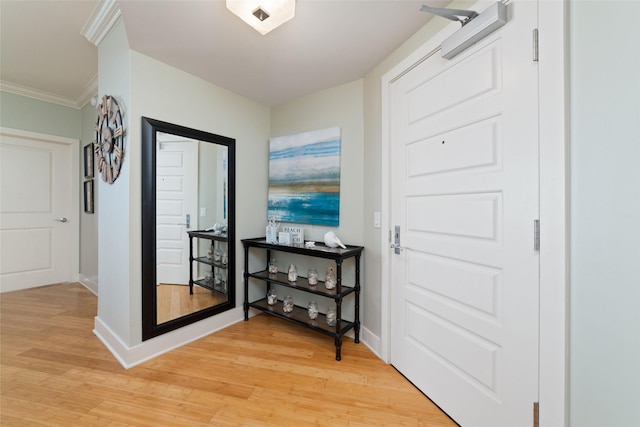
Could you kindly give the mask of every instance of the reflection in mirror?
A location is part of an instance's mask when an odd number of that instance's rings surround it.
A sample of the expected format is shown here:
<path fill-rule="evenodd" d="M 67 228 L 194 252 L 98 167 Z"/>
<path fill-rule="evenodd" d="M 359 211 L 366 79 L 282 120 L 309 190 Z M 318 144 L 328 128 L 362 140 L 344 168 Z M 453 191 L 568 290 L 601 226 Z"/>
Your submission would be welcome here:
<path fill-rule="evenodd" d="M 156 235 L 157 324 L 162 323 L 227 301 L 228 296 L 226 288 L 228 259 L 226 239 L 227 211 L 227 147 L 165 133 L 157 132 L 156 137 Z M 189 247 L 194 244 L 192 256 L 197 261 L 191 262 Z M 208 232 L 197 231 L 217 228 Z"/>
<path fill-rule="evenodd" d="M 143 340 L 156 336 L 229 309 L 235 306 L 234 261 L 235 140 L 228 138 L 143 117 L 142 124 L 143 160 L 142 164 L 143 287 Z"/>

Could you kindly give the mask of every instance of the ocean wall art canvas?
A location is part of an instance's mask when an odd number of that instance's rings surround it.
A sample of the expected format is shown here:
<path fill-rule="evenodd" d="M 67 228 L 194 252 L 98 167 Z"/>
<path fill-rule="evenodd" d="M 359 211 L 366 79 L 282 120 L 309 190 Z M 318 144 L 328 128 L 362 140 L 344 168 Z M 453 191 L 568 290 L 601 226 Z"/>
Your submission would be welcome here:
<path fill-rule="evenodd" d="M 268 218 L 281 222 L 338 226 L 340 205 L 340 160 L 341 136 L 339 127 L 324 129 L 270 139 L 269 168 Z"/>

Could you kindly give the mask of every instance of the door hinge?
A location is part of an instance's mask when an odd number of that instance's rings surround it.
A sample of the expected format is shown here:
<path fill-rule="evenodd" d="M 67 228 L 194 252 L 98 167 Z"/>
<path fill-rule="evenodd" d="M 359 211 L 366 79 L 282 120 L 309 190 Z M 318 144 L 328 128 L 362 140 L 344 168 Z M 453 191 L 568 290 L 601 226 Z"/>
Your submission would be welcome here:
<path fill-rule="evenodd" d="M 539 50 L 538 33 L 538 29 L 536 28 L 537 29 L 533 29 L 532 40 L 533 38 L 533 56 L 532 58 L 533 62 L 538 62 L 539 58 Z"/>
<path fill-rule="evenodd" d="M 533 402 L 533 427 L 539 427 L 539 402 Z"/>
<path fill-rule="evenodd" d="M 534 222 L 534 250 L 539 252 L 540 248 L 540 223 L 539 219 L 535 219 Z"/>

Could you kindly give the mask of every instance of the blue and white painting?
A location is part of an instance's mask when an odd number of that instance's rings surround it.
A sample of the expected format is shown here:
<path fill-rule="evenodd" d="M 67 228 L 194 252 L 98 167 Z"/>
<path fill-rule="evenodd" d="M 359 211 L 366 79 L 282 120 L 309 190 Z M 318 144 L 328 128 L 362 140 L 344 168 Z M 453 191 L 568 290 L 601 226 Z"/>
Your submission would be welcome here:
<path fill-rule="evenodd" d="M 340 156 L 341 140 L 339 127 L 330 128 L 270 139 L 269 166 L 268 218 L 281 222 L 339 226 L 340 190 Z"/>

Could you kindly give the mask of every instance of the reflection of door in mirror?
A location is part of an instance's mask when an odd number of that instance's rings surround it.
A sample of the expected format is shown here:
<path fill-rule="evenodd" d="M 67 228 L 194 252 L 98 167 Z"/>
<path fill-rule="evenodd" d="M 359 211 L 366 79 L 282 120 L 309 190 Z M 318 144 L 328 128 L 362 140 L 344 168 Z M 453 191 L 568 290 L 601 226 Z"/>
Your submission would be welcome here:
<path fill-rule="evenodd" d="M 227 148 L 216 144 L 204 143 L 170 134 L 158 133 L 156 145 L 156 246 L 157 320 L 158 324 L 228 301 L 226 293 L 215 292 L 197 284 L 218 281 L 227 283 L 226 268 L 218 268 L 222 263 L 212 264 L 196 262 L 192 265 L 189 256 L 190 243 L 187 232 L 226 223 Z M 193 258 L 213 257 L 214 251 L 221 259 L 226 253 L 226 245 L 219 243 L 212 248 L 212 242 L 205 239 L 194 239 Z M 191 294 L 189 289 L 190 267 L 196 280 Z"/>
<path fill-rule="evenodd" d="M 157 285 L 188 285 L 189 269 L 189 241 L 186 231 L 192 228 L 197 229 L 197 186 L 198 142 L 168 134 L 158 133 L 157 137 L 156 154 L 156 215 Z"/>

